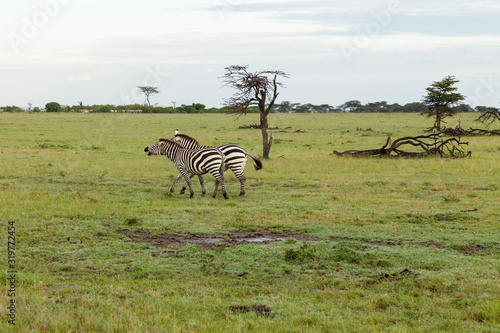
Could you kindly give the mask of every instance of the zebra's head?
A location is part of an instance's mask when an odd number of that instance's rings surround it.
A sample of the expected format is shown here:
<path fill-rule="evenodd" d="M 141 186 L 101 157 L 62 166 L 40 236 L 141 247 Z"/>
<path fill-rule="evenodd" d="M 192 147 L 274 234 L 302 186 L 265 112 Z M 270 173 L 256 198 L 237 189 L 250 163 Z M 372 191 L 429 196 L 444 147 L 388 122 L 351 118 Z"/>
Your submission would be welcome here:
<path fill-rule="evenodd" d="M 161 148 L 162 148 L 165 143 L 165 139 L 160 139 L 159 141 L 145 148 L 144 151 L 145 152 L 150 156 L 153 155 L 160 155 L 162 150 Z"/>
<path fill-rule="evenodd" d="M 198 141 L 192 137 L 184 134 L 177 134 L 172 138 L 169 140 L 175 141 L 186 147 L 195 146 L 195 145 L 199 145 Z"/>

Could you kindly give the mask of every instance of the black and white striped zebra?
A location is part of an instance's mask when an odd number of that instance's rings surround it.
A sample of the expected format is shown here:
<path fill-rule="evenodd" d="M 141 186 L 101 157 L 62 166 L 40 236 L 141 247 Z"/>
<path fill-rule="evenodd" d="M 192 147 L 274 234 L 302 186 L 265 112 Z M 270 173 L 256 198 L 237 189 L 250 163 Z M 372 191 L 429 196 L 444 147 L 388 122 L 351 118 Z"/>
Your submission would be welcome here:
<path fill-rule="evenodd" d="M 232 144 L 226 144 L 213 147 L 218 148 L 224 155 L 225 159 L 225 171 L 229 168 L 240 181 L 240 194 L 242 197 L 245 193 L 245 188 L 246 178 L 243 171 L 247 161 L 247 156 L 249 156 L 255 161 L 254 168 L 257 170 L 263 169 L 263 165 L 261 161 L 257 156 L 250 153 L 238 145 Z M 200 145 L 196 139 L 184 134 L 176 134 L 171 140 L 178 142 L 186 148 L 195 149 L 207 148 L 211 146 Z M 185 192 L 186 186 L 185 184 L 181 190 L 181 194 Z M 201 178 L 199 182 L 202 182 Z"/>
<path fill-rule="evenodd" d="M 203 179 L 201 175 L 208 173 L 212 174 L 215 178 L 215 190 L 212 197 L 216 198 L 219 184 L 221 185 L 221 190 L 225 199 L 228 199 L 225 187 L 225 182 L 223 177 L 224 167 L 224 156 L 218 148 L 213 147 L 201 149 L 187 149 L 177 142 L 165 139 L 162 139 L 143 150 L 150 155 L 165 155 L 175 164 L 179 172 L 175 179 L 170 191 L 173 192 L 175 185 L 180 178 L 184 177 L 191 193 L 190 198 L 192 198 L 194 194 L 191 183 L 191 179 L 194 175 L 198 175 L 202 184 L 203 196 L 205 192 Z"/>

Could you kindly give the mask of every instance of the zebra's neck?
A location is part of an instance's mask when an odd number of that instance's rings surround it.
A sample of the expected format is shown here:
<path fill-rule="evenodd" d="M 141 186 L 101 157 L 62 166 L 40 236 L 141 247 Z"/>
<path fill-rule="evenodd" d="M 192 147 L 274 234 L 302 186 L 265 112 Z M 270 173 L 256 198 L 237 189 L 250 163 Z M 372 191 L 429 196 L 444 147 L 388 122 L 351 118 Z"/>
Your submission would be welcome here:
<path fill-rule="evenodd" d="M 195 142 L 189 141 L 181 142 L 181 144 L 185 147 L 189 149 L 199 149 L 210 148 L 210 146 L 201 145 Z"/>
<path fill-rule="evenodd" d="M 180 144 L 189 149 L 197 149 L 210 148 L 210 146 L 205 146 L 193 141 L 187 140 L 183 140 Z"/>
<path fill-rule="evenodd" d="M 166 144 L 164 147 L 163 151 L 162 149 L 162 155 L 164 155 L 170 159 L 170 160 L 174 161 L 176 155 L 180 148 L 176 145 L 172 144 Z"/>

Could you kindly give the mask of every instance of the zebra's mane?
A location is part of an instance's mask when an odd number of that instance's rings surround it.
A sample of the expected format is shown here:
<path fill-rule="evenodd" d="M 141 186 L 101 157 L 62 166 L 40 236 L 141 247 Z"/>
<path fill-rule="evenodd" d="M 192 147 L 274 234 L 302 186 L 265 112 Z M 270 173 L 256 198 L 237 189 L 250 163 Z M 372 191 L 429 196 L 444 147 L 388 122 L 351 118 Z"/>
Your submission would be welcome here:
<path fill-rule="evenodd" d="M 176 145 L 180 148 L 184 148 L 185 147 L 181 144 L 175 141 L 170 140 L 162 138 L 160 138 L 159 141 L 160 142 L 164 141 L 162 142 L 170 143 Z"/>
<path fill-rule="evenodd" d="M 181 137 L 191 141 L 194 141 L 197 145 L 198 143 L 198 141 L 194 138 L 190 136 L 183 134 L 178 134 L 174 136 L 177 137 Z"/>

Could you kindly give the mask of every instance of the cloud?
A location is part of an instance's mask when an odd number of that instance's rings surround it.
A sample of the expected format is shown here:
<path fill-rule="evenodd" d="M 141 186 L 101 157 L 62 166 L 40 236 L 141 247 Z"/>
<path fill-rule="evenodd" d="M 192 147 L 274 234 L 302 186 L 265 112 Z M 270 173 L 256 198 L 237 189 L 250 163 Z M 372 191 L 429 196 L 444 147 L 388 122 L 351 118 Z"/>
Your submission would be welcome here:
<path fill-rule="evenodd" d="M 64 91 L 61 98 L 67 98 L 69 103 L 80 98 L 110 103 L 109 96 L 128 94 L 149 75 L 148 68 L 160 68 L 164 79 L 157 100 L 165 105 L 176 99 L 179 103 L 199 102 L 217 106 L 222 99 L 219 79 L 227 65 L 249 64 L 252 69 L 280 69 L 293 75 L 280 97 L 301 102 L 340 104 L 348 98 L 365 99 L 390 99 L 386 91 L 397 91 L 394 95 L 406 99 L 412 98 L 404 89 L 416 91 L 418 100 L 423 86 L 450 73 L 474 81 L 481 76 L 496 72 L 498 51 L 500 3 L 496 0 L 477 1 L 455 0 L 432 1 L 362 0 L 351 2 L 336 0 L 291 1 L 197 0 L 169 3 L 162 0 L 120 1 L 75 0 L 68 2 L 50 22 L 16 54 L 6 38 L 0 41 L 1 68 L 5 74 L 0 79 L 0 90 L 12 100 L 4 103 L 25 103 L 26 95 L 31 99 L 57 98 L 57 93 Z M 5 35 L 10 31 L 20 31 L 25 17 L 30 19 L 39 8 L 39 1 L 10 1 L 0 1 L 0 34 Z M 345 44 L 357 46 L 357 51 L 349 63 L 340 49 Z M 43 90 L 37 87 L 43 81 Z"/>
<path fill-rule="evenodd" d="M 382 1 L 363 0 L 349 3 L 344 1 L 333 0 L 323 1 L 290 1 L 256 2 L 232 1 L 219 1 L 204 9 L 224 13 L 225 17 L 229 17 L 235 13 L 248 13 L 264 16 L 283 25 L 298 23 L 305 25 L 317 26 L 319 32 L 327 31 L 331 34 L 343 35 L 370 22 L 377 13 L 393 8 L 397 8 L 398 12 L 391 15 L 390 26 L 381 33 L 385 34 L 395 32 L 412 33 L 422 33 L 446 35 L 491 35 L 500 33 L 500 26 L 497 22 L 500 12 L 500 4 L 496 1 L 478 1 L 472 2 L 464 0 L 444 1 L 438 2 L 425 0 L 416 2 L 394 0 Z"/>

